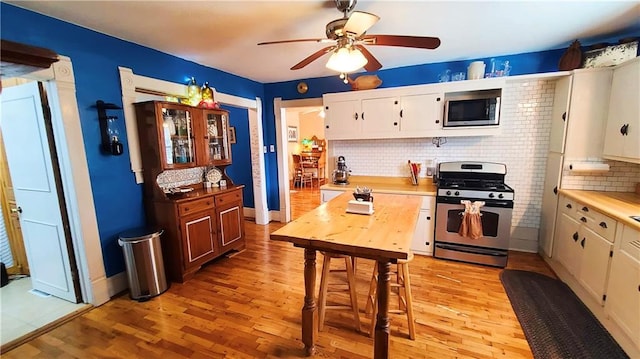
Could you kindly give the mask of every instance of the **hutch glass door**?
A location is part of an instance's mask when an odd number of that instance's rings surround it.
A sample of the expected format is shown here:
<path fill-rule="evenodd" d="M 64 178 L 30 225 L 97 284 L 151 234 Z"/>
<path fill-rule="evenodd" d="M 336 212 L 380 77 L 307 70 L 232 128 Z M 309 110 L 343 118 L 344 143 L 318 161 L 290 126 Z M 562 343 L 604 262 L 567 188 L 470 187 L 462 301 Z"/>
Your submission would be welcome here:
<path fill-rule="evenodd" d="M 163 117 L 162 136 L 165 151 L 164 156 L 166 166 L 171 167 L 184 165 L 190 166 L 196 163 L 195 155 L 192 114 L 189 110 L 177 108 L 163 107 L 162 112 Z"/>
<path fill-rule="evenodd" d="M 230 163 L 231 160 L 229 148 L 228 125 L 228 115 L 224 112 L 220 112 L 206 111 L 205 116 L 208 142 L 207 151 L 208 162 L 214 164 L 219 164 Z"/>

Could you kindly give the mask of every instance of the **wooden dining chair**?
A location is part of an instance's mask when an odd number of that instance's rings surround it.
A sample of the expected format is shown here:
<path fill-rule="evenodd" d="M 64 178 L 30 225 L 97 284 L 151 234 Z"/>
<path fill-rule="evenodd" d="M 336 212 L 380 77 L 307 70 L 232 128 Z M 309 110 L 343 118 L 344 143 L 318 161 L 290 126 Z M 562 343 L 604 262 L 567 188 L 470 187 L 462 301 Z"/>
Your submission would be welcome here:
<path fill-rule="evenodd" d="M 301 188 L 303 188 L 307 185 L 310 185 L 313 189 L 313 173 L 305 171 L 304 165 L 300 154 L 292 154 L 293 158 L 294 170 L 294 175 L 293 177 L 294 187 L 298 182 Z"/>

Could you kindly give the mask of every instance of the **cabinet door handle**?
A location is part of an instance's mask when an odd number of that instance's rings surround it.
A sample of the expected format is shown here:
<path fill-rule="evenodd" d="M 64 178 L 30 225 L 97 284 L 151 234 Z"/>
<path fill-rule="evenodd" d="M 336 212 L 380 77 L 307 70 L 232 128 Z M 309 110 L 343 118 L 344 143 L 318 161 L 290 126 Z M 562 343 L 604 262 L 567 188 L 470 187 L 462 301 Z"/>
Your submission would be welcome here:
<path fill-rule="evenodd" d="M 396 122 L 394 122 L 393 125 L 396 126 L 399 124 Z"/>
<path fill-rule="evenodd" d="M 553 190 L 553 193 L 557 195 L 558 191 L 558 187 L 556 185 Z"/>
<path fill-rule="evenodd" d="M 361 120 L 365 120 L 365 114 L 364 111 L 361 115 Z"/>
<path fill-rule="evenodd" d="M 438 124 L 440 123 L 440 120 L 436 120 L 435 123 Z"/>
<path fill-rule="evenodd" d="M 431 217 L 429 216 L 426 217 L 427 220 L 431 220 Z"/>
<path fill-rule="evenodd" d="M 572 205 L 571 204 L 567 204 L 566 207 L 566 208 L 571 209 L 572 207 Z"/>
<path fill-rule="evenodd" d="M 625 136 L 628 135 L 628 130 L 629 124 L 625 124 L 624 127 L 624 134 Z"/>
<path fill-rule="evenodd" d="M 22 213 L 22 209 L 19 205 L 17 208 L 11 208 L 10 212 L 11 211 L 13 213 Z"/>
<path fill-rule="evenodd" d="M 587 222 L 587 219 L 585 217 L 581 217 L 580 220 L 585 223 Z"/>
<path fill-rule="evenodd" d="M 565 121 L 566 121 L 566 112 L 564 112 L 562 116 L 562 120 Z"/>
<path fill-rule="evenodd" d="M 589 212 L 588 206 L 587 208 L 586 206 L 582 208 L 582 211 L 587 212 Z"/>
<path fill-rule="evenodd" d="M 625 135 L 626 130 L 625 127 L 627 125 L 622 125 L 620 129 L 620 131 L 621 135 Z"/>
<path fill-rule="evenodd" d="M 574 240 L 575 241 L 577 241 L 579 237 L 578 232 L 575 232 L 572 237 Z"/>
<path fill-rule="evenodd" d="M 325 128 L 328 129 L 329 129 L 329 125 L 326 125 Z"/>
<path fill-rule="evenodd" d="M 358 116 L 359 116 L 357 112 L 354 114 L 355 121 L 356 120 L 358 120 Z"/>
<path fill-rule="evenodd" d="M 609 227 L 607 226 L 606 222 L 602 222 L 599 224 L 602 228 L 606 228 L 605 229 Z"/>
<path fill-rule="evenodd" d="M 403 109 L 401 109 L 400 114 L 401 119 L 403 116 Z"/>
<path fill-rule="evenodd" d="M 581 247 L 584 248 L 585 246 L 585 244 L 586 238 L 583 238 L 580 243 Z"/>

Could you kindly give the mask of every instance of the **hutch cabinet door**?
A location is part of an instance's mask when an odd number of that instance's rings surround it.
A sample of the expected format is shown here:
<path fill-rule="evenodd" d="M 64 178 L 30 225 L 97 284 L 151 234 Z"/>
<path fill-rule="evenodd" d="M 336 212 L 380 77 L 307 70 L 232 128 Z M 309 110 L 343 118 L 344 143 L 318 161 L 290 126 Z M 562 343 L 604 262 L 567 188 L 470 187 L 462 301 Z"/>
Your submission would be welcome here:
<path fill-rule="evenodd" d="M 242 191 L 240 189 L 220 195 L 217 195 L 215 201 L 216 215 L 218 222 L 220 234 L 219 236 L 221 252 L 225 252 L 230 249 L 237 249 L 244 246 L 244 219 L 243 208 Z"/>
<path fill-rule="evenodd" d="M 165 169 L 188 167 L 194 166 L 196 162 L 196 150 L 194 129 L 194 122 L 197 115 L 191 107 L 178 104 L 162 103 L 157 103 L 157 121 L 159 121 L 158 130 L 161 151 L 159 152 L 164 170 Z"/>
<path fill-rule="evenodd" d="M 228 115 L 227 111 L 207 110 L 203 110 L 203 127 L 202 131 L 203 145 L 201 158 L 203 159 L 200 165 L 225 165 L 231 163 L 231 158 Z"/>
<path fill-rule="evenodd" d="M 221 251 L 225 252 L 230 246 L 234 246 L 238 243 L 233 243 L 243 238 L 243 212 L 241 204 L 237 204 L 224 208 L 216 208 L 217 217 L 220 223 L 220 237 Z"/>
<path fill-rule="evenodd" d="M 218 251 L 216 242 L 217 238 L 215 215 L 215 211 L 211 211 L 199 212 L 184 216 L 180 218 L 183 245 L 184 261 L 184 267 L 187 269 L 195 266 L 199 266 L 203 263 L 214 257 Z"/>

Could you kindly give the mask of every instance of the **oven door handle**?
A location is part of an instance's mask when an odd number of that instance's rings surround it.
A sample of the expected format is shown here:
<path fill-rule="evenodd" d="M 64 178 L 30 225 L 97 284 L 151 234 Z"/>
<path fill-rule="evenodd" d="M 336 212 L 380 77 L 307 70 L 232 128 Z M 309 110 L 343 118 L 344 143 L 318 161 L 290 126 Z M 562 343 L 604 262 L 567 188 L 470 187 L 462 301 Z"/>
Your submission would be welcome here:
<path fill-rule="evenodd" d="M 505 253 L 496 251 L 486 250 L 474 250 L 473 248 L 469 248 L 460 246 L 453 246 L 441 243 L 437 243 L 436 246 L 443 249 L 452 250 L 456 251 L 461 252 L 476 254 L 488 255 L 498 257 L 505 257 L 508 255 Z"/>

